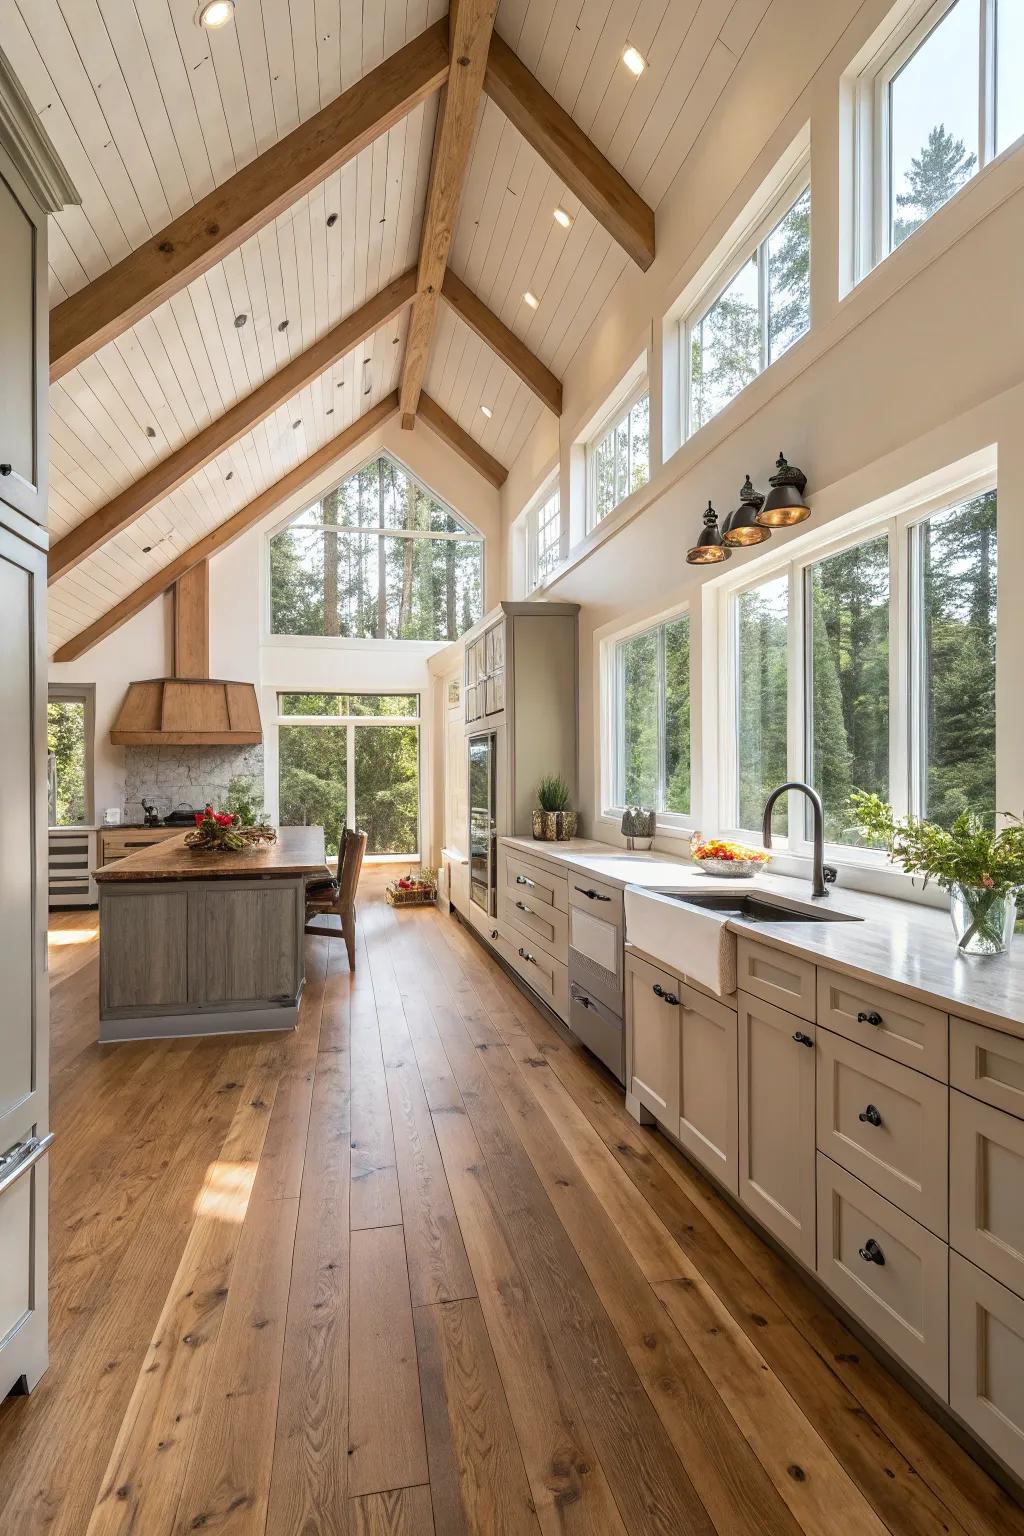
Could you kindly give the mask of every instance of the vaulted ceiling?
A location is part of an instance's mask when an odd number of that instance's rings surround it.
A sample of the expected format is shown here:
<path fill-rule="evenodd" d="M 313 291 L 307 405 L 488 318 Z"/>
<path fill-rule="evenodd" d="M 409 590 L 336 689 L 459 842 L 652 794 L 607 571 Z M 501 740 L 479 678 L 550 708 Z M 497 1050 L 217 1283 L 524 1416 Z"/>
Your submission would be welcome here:
<path fill-rule="evenodd" d="M 237 0 L 233 23 L 215 32 L 197 26 L 195 0 L 0 0 L 0 39 L 83 199 L 50 221 L 50 306 L 77 294 L 446 14 L 442 0 Z M 55 543 L 178 451 L 418 261 L 440 97 L 434 93 L 207 270 L 59 377 L 51 386 L 50 519 Z M 655 211 L 769 5 L 762 0 L 500 0 L 496 33 L 639 195 Z M 560 379 L 631 257 L 487 95 L 476 117 L 448 267 Z M 59 576 L 50 588 L 51 647 L 72 638 L 400 386 L 410 315 L 405 307 L 129 524 Z M 450 305 L 441 304 L 422 382 L 427 394 L 502 465 L 511 464 L 547 406 Z M 637 80 L 620 63 L 627 40 L 642 51 L 650 65 Z M 567 231 L 551 217 L 560 204 L 574 217 Z M 528 289 L 540 298 L 534 311 L 522 299 Z"/>

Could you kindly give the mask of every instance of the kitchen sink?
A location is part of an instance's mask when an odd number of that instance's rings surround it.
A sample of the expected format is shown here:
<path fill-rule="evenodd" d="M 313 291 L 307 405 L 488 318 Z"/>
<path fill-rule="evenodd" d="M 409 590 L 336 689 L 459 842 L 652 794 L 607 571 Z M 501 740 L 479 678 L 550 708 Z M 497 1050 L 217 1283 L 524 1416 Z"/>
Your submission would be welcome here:
<path fill-rule="evenodd" d="M 713 912 L 725 919 L 736 918 L 759 923 L 794 922 L 860 922 L 861 918 L 822 907 L 799 906 L 754 893 L 708 892 L 686 892 L 662 891 L 661 895 L 684 904 Z"/>

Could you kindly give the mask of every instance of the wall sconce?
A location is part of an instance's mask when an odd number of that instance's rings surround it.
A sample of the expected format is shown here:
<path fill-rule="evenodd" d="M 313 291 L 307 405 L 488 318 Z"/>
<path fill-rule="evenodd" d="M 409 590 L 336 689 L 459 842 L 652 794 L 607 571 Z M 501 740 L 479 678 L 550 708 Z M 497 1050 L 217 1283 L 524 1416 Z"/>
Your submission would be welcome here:
<path fill-rule="evenodd" d="M 761 508 L 756 514 L 756 521 L 759 526 L 771 529 L 792 526 L 806 520 L 811 514 L 805 498 L 806 477 L 801 470 L 788 464 L 781 451 L 776 466 L 776 473 L 771 476 L 769 483 L 771 488 Z"/>
<path fill-rule="evenodd" d="M 718 516 L 710 501 L 704 514 L 703 529 L 695 547 L 688 550 L 686 557 L 687 563 L 698 565 L 722 562 L 730 558 L 731 550 L 725 546 L 718 524 Z"/>
<path fill-rule="evenodd" d="M 724 544 L 729 547 L 743 547 L 756 545 L 770 539 L 770 528 L 759 524 L 756 515 L 765 504 L 765 496 L 755 489 L 748 474 L 740 492 L 740 502 L 736 509 L 728 515 L 722 526 L 722 536 Z"/>

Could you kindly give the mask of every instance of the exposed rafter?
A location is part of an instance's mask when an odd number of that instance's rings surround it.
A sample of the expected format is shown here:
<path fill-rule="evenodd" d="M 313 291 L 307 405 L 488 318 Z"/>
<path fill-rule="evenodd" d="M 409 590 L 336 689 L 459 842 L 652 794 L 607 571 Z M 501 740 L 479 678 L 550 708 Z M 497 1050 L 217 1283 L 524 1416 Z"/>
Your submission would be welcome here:
<path fill-rule="evenodd" d="M 49 582 L 54 581 L 176 489 L 212 459 L 399 313 L 415 296 L 416 273 L 411 270 L 396 279 L 238 403 L 71 530 L 52 547 L 49 556 Z"/>
<path fill-rule="evenodd" d="M 557 416 L 562 412 L 562 384 L 509 328 L 482 302 L 452 270 L 448 269 L 443 276 L 442 297 L 463 320 Z"/>
<path fill-rule="evenodd" d="M 650 268 L 655 256 L 655 214 L 497 34 L 492 37 L 485 79 L 485 91 L 556 174 L 642 269 Z"/>
<path fill-rule="evenodd" d="M 62 662 L 75 660 L 169 589 L 196 567 L 239 537 L 291 495 L 301 489 L 399 411 L 399 398 L 396 390 L 377 404 L 220 525 L 190 547 L 55 652 L 54 661 Z"/>
<path fill-rule="evenodd" d="M 252 161 L 110 270 L 56 307 L 50 316 L 50 377 L 55 381 L 213 265 L 354 156 L 445 83 L 448 73 L 447 21 L 442 19 L 394 54 L 321 111 Z"/>
<path fill-rule="evenodd" d="M 417 293 L 409 328 L 400 391 L 403 428 L 413 426 L 433 337 L 439 300 L 463 187 L 482 91 L 498 0 L 451 0 L 449 19 L 449 49 L 452 62 L 439 113 L 421 238 Z"/>
<path fill-rule="evenodd" d="M 500 488 L 506 481 L 508 470 L 488 452 L 425 392 L 421 392 L 419 404 L 419 419 L 427 423 L 447 444 L 496 488 Z"/>

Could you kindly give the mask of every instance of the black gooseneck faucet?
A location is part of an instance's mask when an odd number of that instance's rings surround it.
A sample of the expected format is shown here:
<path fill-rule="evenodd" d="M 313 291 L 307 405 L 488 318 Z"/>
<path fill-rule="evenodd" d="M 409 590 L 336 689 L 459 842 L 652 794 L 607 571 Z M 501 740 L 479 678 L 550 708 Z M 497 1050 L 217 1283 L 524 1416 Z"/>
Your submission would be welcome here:
<path fill-rule="evenodd" d="M 785 793 L 792 790 L 803 792 L 811 804 L 813 824 L 813 853 L 812 896 L 816 898 L 827 897 L 829 893 L 826 882 L 833 883 L 836 877 L 835 868 L 824 865 L 824 821 L 822 801 L 816 789 L 801 781 L 789 781 L 779 786 L 769 794 L 763 813 L 762 836 L 763 846 L 769 850 L 772 846 L 771 820 L 775 802 Z"/>

